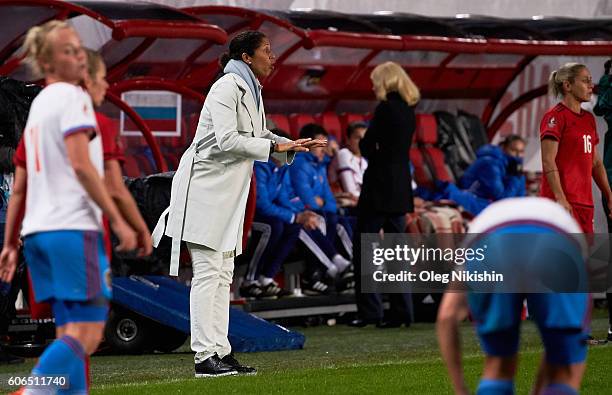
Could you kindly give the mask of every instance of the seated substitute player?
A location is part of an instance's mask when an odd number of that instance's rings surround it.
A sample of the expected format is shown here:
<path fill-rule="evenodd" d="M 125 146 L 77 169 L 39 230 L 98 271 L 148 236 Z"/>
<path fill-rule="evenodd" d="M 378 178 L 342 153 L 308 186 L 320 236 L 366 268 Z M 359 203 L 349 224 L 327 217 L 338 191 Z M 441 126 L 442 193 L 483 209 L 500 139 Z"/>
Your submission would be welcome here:
<path fill-rule="evenodd" d="M 334 246 L 338 239 L 351 259 L 352 257 L 352 226 L 350 217 L 338 215 L 337 210 L 337 205 L 328 181 L 325 148 L 319 147 L 306 152 L 296 154 L 294 162 L 290 168 L 290 179 L 295 192 L 307 209 L 319 214 L 325 221 L 326 236 Z M 300 131 L 300 138 L 327 138 L 328 134 L 322 126 L 313 123 L 304 125 Z M 332 260 L 340 273 L 351 265 L 349 261 L 339 255 Z"/>
<path fill-rule="evenodd" d="M 533 393 L 545 395 L 577 395 L 585 368 L 589 320 L 590 310 L 588 293 L 466 293 L 448 291 L 444 296 L 438 313 L 437 333 L 442 355 L 447 367 L 456 394 L 469 394 L 463 377 L 458 323 L 471 313 L 482 348 L 486 355 L 482 377 L 477 391 L 478 395 L 500 394 L 505 395 L 514 394 L 514 378 L 518 361 L 519 333 L 523 301 L 526 300 L 529 311 L 539 329 L 545 350 L 545 354 Z M 579 225 L 564 208 L 548 199 L 534 198 L 509 198 L 493 204 L 483 211 L 472 223 L 469 232 L 489 235 L 515 233 L 526 234 L 537 233 L 559 235 L 579 244 L 584 251 L 586 247 Z M 517 250 L 517 245 L 507 245 L 507 251 L 496 251 L 501 254 L 512 254 Z"/>
<path fill-rule="evenodd" d="M 367 168 L 368 162 L 361 154 L 359 144 L 363 138 L 367 129 L 367 125 L 363 122 L 354 122 L 348 125 L 346 132 L 346 147 L 341 149 L 332 161 L 329 173 L 330 177 L 330 183 L 339 182 L 342 189 L 342 193 L 335 196 L 339 206 L 352 208 L 356 207 L 361 191 L 361 187 L 363 183 L 363 176 Z"/>

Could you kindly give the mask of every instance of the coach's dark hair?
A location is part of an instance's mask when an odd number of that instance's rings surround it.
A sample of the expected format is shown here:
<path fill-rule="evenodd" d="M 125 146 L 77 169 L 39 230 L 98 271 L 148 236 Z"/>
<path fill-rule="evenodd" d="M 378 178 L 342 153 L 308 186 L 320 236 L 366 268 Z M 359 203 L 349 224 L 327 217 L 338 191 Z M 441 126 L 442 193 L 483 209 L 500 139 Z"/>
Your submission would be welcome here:
<path fill-rule="evenodd" d="M 524 143 L 526 143 L 525 139 L 522 137 L 516 134 L 511 134 L 504 138 L 504 139 L 500 144 L 501 148 L 506 148 L 510 146 L 516 141 L 520 141 Z"/>
<path fill-rule="evenodd" d="M 346 138 L 350 138 L 355 131 L 362 128 L 367 129 L 367 126 L 365 122 L 360 121 L 356 121 L 349 124 L 346 131 Z"/>
<path fill-rule="evenodd" d="M 308 124 L 304 125 L 301 129 L 299 133 L 299 136 L 301 139 L 306 138 L 313 138 L 317 135 L 329 136 L 326 130 L 321 126 L 317 124 L 311 123 Z"/>
<path fill-rule="evenodd" d="M 230 59 L 238 60 L 242 60 L 242 54 L 245 53 L 250 56 L 254 56 L 255 50 L 261 46 L 263 40 L 266 36 L 263 32 L 249 30 L 248 31 L 244 31 L 236 35 L 231 41 L 229 45 L 229 51 L 222 54 L 219 60 L 221 68 L 225 68 Z"/>

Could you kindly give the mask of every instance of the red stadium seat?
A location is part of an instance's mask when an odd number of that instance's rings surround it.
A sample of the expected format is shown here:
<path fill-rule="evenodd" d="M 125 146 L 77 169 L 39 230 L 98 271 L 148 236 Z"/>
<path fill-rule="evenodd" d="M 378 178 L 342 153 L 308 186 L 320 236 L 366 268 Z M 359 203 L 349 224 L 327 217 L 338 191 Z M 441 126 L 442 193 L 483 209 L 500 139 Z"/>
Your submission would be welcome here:
<path fill-rule="evenodd" d="M 423 156 L 424 162 L 427 166 L 436 180 L 453 182 L 455 181 L 451 171 L 445 161 L 444 153 L 436 146 L 437 142 L 437 123 L 434 116 L 430 114 L 417 114 L 416 121 L 416 129 L 415 131 L 417 144 Z"/>
<path fill-rule="evenodd" d="M 424 144 L 437 144 L 437 122 L 435 116 L 428 114 L 416 114 L 416 123 L 415 138 L 419 143 Z"/>
<path fill-rule="evenodd" d="M 326 112 L 321 114 L 317 114 L 315 117 L 316 122 L 322 126 L 328 133 L 331 136 L 335 137 L 335 138 L 340 145 L 345 140 L 345 136 L 346 130 L 341 127 L 341 123 L 337 114 L 333 112 Z"/>
<path fill-rule="evenodd" d="M 284 131 L 289 134 L 291 133 L 291 129 L 289 120 L 286 115 L 282 114 L 268 114 L 267 113 L 266 118 L 271 121 L 274 122 L 276 128 L 280 129 Z M 267 125 L 268 129 L 270 129 L 270 125 Z"/>
<path fill-rule="evenodd" d="M 429 168 L 425 163 L 422 152 L 414 145 L 410 150 L 410 158 L 411 162 L 414 167 L 413 178 L 417 185 L 429 188 L 433 188 L 435 186 L 434 179 L 433 175 Z"/>
<path fill-rule="evenodd" d="M 294 113 L 289 116 L 290 129 L 290 134 L 292 138 L 296 139 L 299 137 L 299 133 L 302 127 L 307 124 L 312 123 L 317 123 L 312 115 L 308 114 L 298 113 Z"/>

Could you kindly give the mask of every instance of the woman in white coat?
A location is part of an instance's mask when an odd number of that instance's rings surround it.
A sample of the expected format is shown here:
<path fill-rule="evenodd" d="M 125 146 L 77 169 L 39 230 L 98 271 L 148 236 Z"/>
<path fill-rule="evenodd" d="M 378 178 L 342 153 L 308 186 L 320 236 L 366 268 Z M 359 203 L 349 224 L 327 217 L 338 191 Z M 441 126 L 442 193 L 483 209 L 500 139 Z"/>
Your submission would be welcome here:
<path fill-rule="evenodd" d="M 309 147 L 323 145 L 327 142 L 306 139 L 293 141 L 275 135 L 266 129 L 265 115 L 259 80 L 272 72 L 275 59 L 268 39 L 262 32 L 246 31 L 237 35 L 230 43 L 229 52 L 222 56 L 221 63 L 225 75 L 213 84 L 206 98 L 193 142 L 183 155 L 172 183 L 170 206 L 162 215 L 153 233 L 154 245 L 158 244 L 164 234 L 172 238 L 170 275 L 177 275 L 181 240 L 186 241 L 192 260 L 193 276 L 190 295 L 191 347 L 195 353 L 195 377 L 210 377 L 237 374 L 256 374 L 256 369 L 241 365 L 233 356 L 228 338 L 230 287 L 233 275 L 234 257 L 242 252 L 241 242 L 244 216 L 254 160 L 267 161 L 271 155 L 286 163 L 291 163 L 295 151 L 308 151 Z"/>

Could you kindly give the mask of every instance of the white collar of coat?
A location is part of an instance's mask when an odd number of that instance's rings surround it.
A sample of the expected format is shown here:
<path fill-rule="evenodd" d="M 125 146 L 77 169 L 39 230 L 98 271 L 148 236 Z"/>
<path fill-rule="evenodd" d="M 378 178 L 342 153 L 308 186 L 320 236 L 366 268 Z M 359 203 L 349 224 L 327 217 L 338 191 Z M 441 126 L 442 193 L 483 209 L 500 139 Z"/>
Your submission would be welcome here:
<path fill-rule="evenodd" d="M 239 88 L 242 92 L 242 96 L 241 100 L 245 105 L 253 123 L 253 126 L 258 125 L 261 131 L 264 127 L 262 117 L 263 119 L 263 101 L 261 102 L 259 107 L 261 111 L 257 111 L 257 107 L 249 86 L 243 78 L 238 75 L 234 73 L 228 73 L 234 80 L 237 84 Z M 260 83 L 257 81 L 258 85 Z"/>
<path fill-rule="evenodd" d="M 240 88 L 243 92 L 243 99 L 246 94 L 250 99 L 251 100 L 249 100 L 254 107 L 256 114 L 257 112 L 257 107 L 249 86 L 243 78 L 238 75 L 234 73 L 230 73 L 231 77 L 232 75 Z M 256 82 L 261 89 L 263 87 L 262 86 L 257 79 Z"/>

